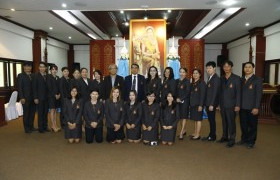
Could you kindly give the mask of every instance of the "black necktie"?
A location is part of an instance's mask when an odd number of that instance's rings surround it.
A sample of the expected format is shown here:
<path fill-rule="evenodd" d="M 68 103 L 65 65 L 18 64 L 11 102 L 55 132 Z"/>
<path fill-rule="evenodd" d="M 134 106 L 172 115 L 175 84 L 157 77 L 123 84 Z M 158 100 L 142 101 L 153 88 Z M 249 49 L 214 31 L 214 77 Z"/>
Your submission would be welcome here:
<path fill-rule="evenodd" d="M 134 90 L 136 90 L 136 76 L 133 76 L 132 87 L 131 89 Z"/>

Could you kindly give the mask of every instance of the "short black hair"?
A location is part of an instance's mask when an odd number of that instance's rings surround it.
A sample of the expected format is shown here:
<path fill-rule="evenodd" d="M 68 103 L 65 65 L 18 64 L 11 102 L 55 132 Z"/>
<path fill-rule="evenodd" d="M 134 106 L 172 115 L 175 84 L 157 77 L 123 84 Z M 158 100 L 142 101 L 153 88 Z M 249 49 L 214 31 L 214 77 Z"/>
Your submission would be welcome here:
<path fill-rule="evenodd" d="M 214 68 L 216 67 L 216 63 L 214 61 L 210 61 L 206 63 L 206 67 L 211 66 Z"/>
<path fill-rule="evenodd" d="M 25 62 L 24 61 L 23 66 L 32 66 L 32 62 Z"/>
<path fill-rule="evenodd" d="M 179 70 L 184 70 L 186 74 L 188 72 L 187 69 L 188 68 L 182 67 L 178 70 L 181 71 Z"/>
<path fill-rule="evenodd" d="M 40 63 L 39 61 L 39 66 L 41 65 L 45 65 L 43 66 L 47 67 L 47 64 L 46 63 L 41 61 Z"/>
<path fill-rule="evenodd" d="M 50 70 L 54 69 L 53 68 L 57 70 L 58 70 L 58 67 L 54 64 L 50 65 L 49 71 Z"/>
<path fill-rule="evenodd" d="M 245 65 L 249 64 L 252 65 L 253 68 L 255 68 L 255 64 L 251 62 L 245 62 L 244 65 L 245 68 Z"/>
<path fill-rule="evenodd" d="M 80 98 L 80 94 L 78 90 L 78 87 L 77 86 L 73 86 L 70 90 L 70 92 L 68 98 L 68 99 L 72 99 L 71 92 L 73 89 L 76 89 L 77 91 L 76 99 L 79 99 Z"/>
<path fill-rule="evenodd" d="M 100 79 L 103 79 L 103 75 L 101 71 L 99 70 L 95 70 L 93 73 L 93 74 L 98 73 L 100 75 Z"/>
<path fill-rule="evenodd" d="M 222 65 L 223 66 L 226 64 L 231 65 L 229 66 L 233 67 L 233 62 L 229 60 L 225 60 Z"/>
<path fill-rule="evenodd" d="M 83 72 L 81 71 L 86 70 L 88 73 L 88 69 L 84 67 L 82 68 L 81 68 L 80 72 Z"/>
<path fill-rule="evenodd" d="M 69 68 L 67 67 L 63 67 L 62 66 L 61 71 L 68 70 L 69 72 Z"/>
<path fill-rule="evenodd" d="M 135 66 L 139 69 L 139 65 L 135 63 L 134 63 L 132 64 L 131 65 L 131 69 L 134 65 Z"/>
<path fill-rule="evenodd" d="M 97 92 L 99 95 L 99 90 L 96 88 L 90 90 L 90 94 L 93 92 Z"/>
<path fill-rule="evenodd" d="M 78 69 L 74 69 L 73 72 L 74 75 L 75 71 L 78 71 L 80 74 L 80 70 Z"/>

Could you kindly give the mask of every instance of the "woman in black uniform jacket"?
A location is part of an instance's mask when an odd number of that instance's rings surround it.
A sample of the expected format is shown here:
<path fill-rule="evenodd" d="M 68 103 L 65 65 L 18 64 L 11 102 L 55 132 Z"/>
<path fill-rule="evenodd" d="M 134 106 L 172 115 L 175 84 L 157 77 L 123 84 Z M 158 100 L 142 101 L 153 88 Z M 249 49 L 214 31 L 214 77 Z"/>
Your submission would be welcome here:
<path fill-rule="evenodd" d="M 151 142 L 152 141 L 157 141 L 158 139 L 158 123 L 160 116 L 160 108 L 159 104 L 155 102 L 156 97 L 154 92 L 149 92 L 148 94 L 147 92 L 147 97 L 146 101 L 142 103 L 143 113 L 142 120 L 142 124 L 143 132 L 142 137 L 144 144 L 147 144 Z"/>
<path fill-rule="evenodd" d="M 56 112 L 57 114 L 57 108 L 61 107 L 60 106 L 60 100 L 59 83 L 60 79 L 59 78 L 56 74 L 57 74 L 58 67 L 55 65 L 51 65 L 50 68 L 50 73 L 52 74 L 49 74 L 47 79 L 48 95 L 48 101 L 50 112 L 50 117 L 52 124 L 51 130 L 55 132 L 57 132 L 61 129 L 57 127 L 56 116 L 57 118 Z"/>
<path fill-rule="evenodd" d="M 82 108 L 83 103 L 82 102 L 79 98 L 78 92 L 76 87 L 72 87 L 70 92 L 71 96 L 67 99 L 65 99 L 64 106 L 65 104 L 64 111 L 66 125 L 65 130 L 65 138 L 71 143 L 75 142 L 76 143 L 80 142 L 80 140 L 82 137 L 82 123 L 81 118 L 83 110 L 83 106 Z"/>
<path fill-rule="evenodd" d="M 104 83 L 102 74 L 100 70 L 96 70 L 93 72 L 95 79 L 93 81 L 93 89 L 94 89 L 98 90 L 99 94 L 99 99 L 100 101 L 104 101 L 105 100 L 104 97 Z"/>
<path fill-rule="evenodd" d="M 155 66 L 151 66 L 148 71 L 148 78 L 146 80 L 146 86 L 145 86 L 146 88 L 145 93 L 147 94 L 149 92 L 154 92 L 156 96 L 156 99 L 157 103 L 160 103 L 160 98 L 161 84 L 161 80 L 158 75 L 158 71 L 156 67 Z"/>
<path fill-rule="evenodd" d="M 115 88 L 112 88 L 109 99 L 105 101 L 105 112 L 107 131 L 107 136 L 106 138 L 107 142 L 110 142 L 114 144 L 117 143 L 121 143 L 124 138 L 123 126 L 124 122 L 124 107 L 123 102 L 121 99 L 120 91 L 118 88 L 114 87 Z"/>
<path fill-rule="evenodd" d="M 73 89 L 71 88 L 76 87 L 79 93 L 80 93 L 81 90 L 79 80 L 81 78 L 80 71 L 79 69 L 75 69 L 73 73 L 73 79 L 70 80 L 70 89 Z"/>
<path fill-rule="evenodd" d="M 179 137 L 179 140 L 183 140 L 183 136 L 186 135 L 186 122 L 188 118 L 189 114 L 189 107 L 190 95 L 190 91 L 191 85 L 189 79 L 186 78 L 187 70 L 186 68 L 180 68 L 180 79 L 177 80 L 177 88 L 176 97 L 177 97 L 176 101 L 179 107 L 179 117 L 182 123 L 181 129 Z"/>
<path fill-rule="evenodd" d="M 192 133 L 191 140 L 199 140 L 200 138 L 201 123 L 203 114 L 203 108 L 206 90 L 206 83 L 202 80 L 201 79 L 201 71 L 198 69 L 194 69 L 192 73 L 193 81 L 191 87 L 190 106 L 190 119 L 195 121 L 195 131 L 193 135 Z"/>
<path fill-rule="evenodd" d="M 161 136 L 162 144 L 166 144 L 171 145 L 174 143 L 176 134 L 177 126 L 177 122 L 179 119 L 179 106 L 177 105 L 176 104 L 174 96 L 173 97 L 172 93 L 168 93 L 166 101 L 165 106 L 162 107 L 161 112 Z"/>
<path fill-rule="evenodd" d="M 141 124 L 142 112 L 142 108 L 141 103 L 137 101 L 137 94 L 135 90 L 131 90 L 129 93 L 129 100 L 125 105 L 124 111 L 125 111 L 126 130 L 126 132 L 127 138 L 130 143 L 134 142 L 135 143 L 139 143 L 141 139 Z"/>
<path fill-rule="evenodd" d="M 162 84 L 161 93 L 161 105 L 163 105 L 164 106 L 166 102 L 166 98 L 168 93 L 171 92 L 173 94 L 175 94 L 176 90 L 176 81 L 174 80 L 174 76 L 173 69 L 170 67 L 166 67 L 164 71 L 164 79 Z"/>
<path fill-rule="evenodd" d="M 92 143 L 95 136 L 95 140 L 97 143 L 101 143 L 103 140 L 103 127 L 104 109 L 103 102 L 101 102 L 98 100 L 99 96 L 99 93 L 97 89 L 93 89 L 90 94 L 91 100 L 87 101 L 85 104 L 84 109 L 83 116 L 85 120 L 85 128 L 86 142 L 88 143 Z"/>

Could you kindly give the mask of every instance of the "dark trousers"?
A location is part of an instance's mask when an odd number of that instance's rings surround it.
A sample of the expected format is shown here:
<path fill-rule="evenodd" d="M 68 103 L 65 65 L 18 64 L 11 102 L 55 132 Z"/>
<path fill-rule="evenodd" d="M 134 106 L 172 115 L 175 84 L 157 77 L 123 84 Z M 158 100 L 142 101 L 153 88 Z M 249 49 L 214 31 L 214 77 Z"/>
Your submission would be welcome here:
<path fill-rule="evenodd" d="M 222 109 L 221 110 L 222 123 L 223 129 L 223 134 L 222 138 L 228 139 L 230 143 L 235 143 L 236 131 L 236 125 L 235 118 L 236 114 L 235 113 L 234 108 L 224 108 Z"/>
<path fill-rule="evenodd" d="M 63 107 L 64 109 L 64 100 L 62 97 L 61 101 L 61 105 L 60 118 L 60 124 L 61 128 L 65 129 L 63 128 L 65 128 L 65 117 L 63 113 L 64 111 Z"/>
<path fill-rule="evenodd" d="M 39 131 L 43 131 L 47 129 L 48 127 L 48 104 L 47 100 L 39 100 L 39 104 L 37 105 L 38 115 L 38 127 Z"/>
<path fill-rule="evenodd" d="M 26 99 L 25 104 L 21 105 L 23 106 L 23 123 L 25 132 L 31 131 L 34 127 L 34 120 L 35 110 L 35 106 L 33 100 L 27 100 Z"/>
<path fill-rule="evenodd" d="M 258 116 L 253 115 L 250 110 L 241 109 L 240 112 L 240 122 L 242 135 L 241 136 L 241 141 L 245 142 L 249 144 L 255 144 L 256 139 L 257 135 L 257 134 Z"/>
<path fill-rule="evenodd" d="M 118 131 L 114 131 L 114 128 L 111 128 L 107 127 L 107 132 L 106 141 L 108 142 L 112 142 L 116 140 L 123 140 L 125 136 L 124 137 L 124 132 L 123 127 L 122 125 Z"/>
<path fill-rule="evenodd" d="M 91 128 L 89 128 L 85 127 L 86 143 L 93 143 L 94 138 L 96 139 L 94 140 L 98 143 L 104 142 L 103 141 L 103 127 Z"/>
<path fill-rule="evenodd" d="M 214 138 L 212 139 L 216 139 L 216 122 L 215 118 L 216 112 L 216 108 L 215 106 L 213 111 L 209 111 L 209 106 L 207 106 L 206 109 L 209 123 L 210 129 L 209 137 Z"/>

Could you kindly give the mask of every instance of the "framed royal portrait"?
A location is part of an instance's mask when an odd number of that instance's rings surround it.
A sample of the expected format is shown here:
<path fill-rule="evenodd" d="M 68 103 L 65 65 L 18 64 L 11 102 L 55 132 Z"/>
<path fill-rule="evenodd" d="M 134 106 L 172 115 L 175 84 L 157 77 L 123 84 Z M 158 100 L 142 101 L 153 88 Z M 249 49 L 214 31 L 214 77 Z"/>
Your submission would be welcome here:
<path fill-rule="evenodd" d="M 161 75 L 163 71 L 166 66 L 166 19 L 151 19 L 147 20 L 143 19 L 134 19 L 130 21 L 130 29 L 129 33 L 130 37 L 130 64 L 135 63 L 139 65 L 139 74 L 147 76 L 148 71 L 149 67 L 153 66 L 157 67 L 159 75 Z"/>

